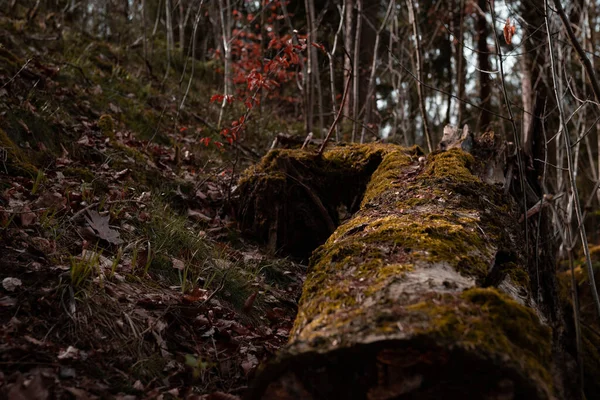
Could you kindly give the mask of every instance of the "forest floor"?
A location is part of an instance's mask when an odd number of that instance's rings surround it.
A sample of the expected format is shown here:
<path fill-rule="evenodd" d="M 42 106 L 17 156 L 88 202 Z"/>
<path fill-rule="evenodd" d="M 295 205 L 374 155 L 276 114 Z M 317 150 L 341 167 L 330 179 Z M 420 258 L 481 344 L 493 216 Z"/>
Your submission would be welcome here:
<path fill-rule="evenodd" d="M 183 91 L 176 71 L 165 81 L 159 68 L 149 72 L 139 56 L 141 49 L 114 45 L 63 29 L 58 34 L 47 20 L 32 26 L 0 15 L 0 232 L 0 398 L 17 399 L 83 398 L 187 398 L 230 399 L 243 394 L 259 363 L 268 360 L 286 342 L 294 317 L 306 267 L 291 260 L 272 257 L 240 235 L 233 218 L 236 179 L 241 169 L 254 160 L 243 157 L 254 152 L 242 148 L 222 150 L 200 144 L 203 137 L 218 135 L 205 119 L 211 91 L 195 84 L 183 109 L 178 107 Z M 164 50 L 156 42 L 153 51 L 156 58 L 164 57 Z M 212 73 L 197 66 L 197 77 Z"/>

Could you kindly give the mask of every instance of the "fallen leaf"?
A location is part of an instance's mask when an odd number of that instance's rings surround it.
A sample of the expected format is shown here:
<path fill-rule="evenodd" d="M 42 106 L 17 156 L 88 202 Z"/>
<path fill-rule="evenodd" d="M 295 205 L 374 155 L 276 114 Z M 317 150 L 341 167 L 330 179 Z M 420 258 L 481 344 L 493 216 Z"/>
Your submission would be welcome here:
<path fill-rule="evenodd" d="M 183 296 L 183 298 L 186 302 L 193 303 L 199 301 L 203 301 L 207 300 L 208 296 L 208 291 L 204 289 L 199 288 L 195 288 L 192 292 L 188 294 Z"/>
<path fill-rule="evenodd" d="M 65 359 L 79 359 L 80 355 L 80 350 L 72 346 L 68 346 L 67 350 L 63 350 L 58 354 L 57 358 L 60 360 Z"/>
<path fill-rule="evenodd" d="M 188 217 L 198 222 L 209 222 L 213 219 L 198 211 L 192 209 L 188 209 Z"/>
<path fill-rule="evenodd" d="M 8 296 L 3 296 L 5 297 L 0 297 L 0 307 L 14 307 L 17 303 L 16 299 Z"/>
<path fill-rule="evenodd" d="M 172 258 L 172 266 L 175 270 L 176 269 L 183 271 L 185 269 L 185 265 L 184 262 L 178 259 L 174 258 Z"/>
<path fill-rule="evenodd" d="M 27 379 L 24 375 L 19 374 L 16 383 L 9 387 L 7 398 L 11 400 L 45 400 L 49 398 L 49 391 L 40 372 L 38 370 L 31 379 Z"/>
<path fill-rule="evenodd" d="M 22 285 L 22 281 L 20 279 L 11 277 L 7 277 L 2 281 L 2 285 L 4 289 L 10 292 L 14 292 L 16 289 Z"/>
<path fill-rule="evenodd" d="M 20 215 L 21 224 L 24 228 L 25 227 L 32 225 L 35 221 L 37 217 L 35 213 L 31 212 L 30 208 L 27 206 L 25 206 L 22 211 Z"/>
<path fill-rule="evenodd" d="M 243 307 L 243 311 L 247 313 L 248 312 L 250 311 L 257 296 L 258 292 L 259 291 L 256 291 L 250 295 L 246 300 Z"/>
<path fill-rule="evenodd" d="M 245 375 L 248 376 L 252 370 L 254 370 L 258 364 L 258 360 L 256 356 L 252 354 L 249 353 L 246 360 L 242 362 L 241 366 L 244 371 Z"/>
<path fill-rule="evenodd" d="M 86 216 L 86 219 L 91 228 L 95 230 L 98 237 L 107 241 L 112 244 L 118 245 L 123 243 L 123 240 L 120 239 L 120 234 L 114 230 L 109 227 L 109 216 L 102 216 L 97 212 L 92 210 L 88 210 L 88 216 Z"/>

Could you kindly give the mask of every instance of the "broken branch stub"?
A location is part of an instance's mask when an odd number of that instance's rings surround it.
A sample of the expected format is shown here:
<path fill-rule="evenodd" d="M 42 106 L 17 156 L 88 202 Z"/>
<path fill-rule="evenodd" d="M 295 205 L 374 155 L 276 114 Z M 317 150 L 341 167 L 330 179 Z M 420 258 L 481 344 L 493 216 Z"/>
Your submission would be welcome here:
<path fill-rule="evenodd" d="M 258 376 L 247 399 L 343 399 L 448 398 L 509 398 L 544 399 L 553 397 L 552 333 L 541 321 L 531 294 L 516 204 L 499 186 L 485 183 L 487 160 L 477 159 L 458 148 L 431 154 L 424 163 L 417 148 L 407 149 L 396 146 L 364 145 L 353 149 L 367 155 L 376 150 L 379 160 L 368 180 L 358 211 L 337 229 L 312 255 L 296 320 L 287 347 Z M 253 172 L 257 190 L 279 172 L 279 188 L 290 186 L 288 164 L 304 164 L 308 153 L 289 151 L 270 155 Z M 297 198 L 284 195 L 269 206 L 277 210 L 293 205 Z M 321 183 L 319 193 L 325 208 L 330 207 L 325 190 L 335 186 Z M 308 168 L 302 178 L 308 181 L 312 178 Z M 481 156 L 487 154 L 474 143 Z"/>

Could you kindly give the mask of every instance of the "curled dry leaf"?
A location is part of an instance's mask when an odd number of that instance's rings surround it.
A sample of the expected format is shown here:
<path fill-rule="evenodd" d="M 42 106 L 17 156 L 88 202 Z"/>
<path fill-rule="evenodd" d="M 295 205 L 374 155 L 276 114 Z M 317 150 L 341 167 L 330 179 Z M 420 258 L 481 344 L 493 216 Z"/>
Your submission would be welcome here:
<path fill-rule="evenodd" d="M 259 291 L 256 291 L 252 293 L 246 300 L 243 307 L 243 311 L 247 313 L 248 312 L 252 309 L 253 304 L 257 296 L 258 292 Z"/>
<path fill-rule="evenodd" d="M 511 26 L 511 23 L 510 18 L 507 18 L 505 25 L 503 29 L 504 36 L 506 43 L 510 45 L 511 44 L 513 35 L 516 33 L 516 27 L 513 23 Z"/>

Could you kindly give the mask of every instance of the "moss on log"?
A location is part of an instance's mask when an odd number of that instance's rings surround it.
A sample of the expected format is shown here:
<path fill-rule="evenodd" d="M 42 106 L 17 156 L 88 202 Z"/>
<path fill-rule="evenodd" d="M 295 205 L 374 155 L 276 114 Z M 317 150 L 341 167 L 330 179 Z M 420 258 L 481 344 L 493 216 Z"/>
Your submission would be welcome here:
<path fill-rule="evenodd" d="M 395 146 L 365 145 L 327 151 L 322 158 L 302 151 L 273 151 L 241 180 L 241 192 L 247 196 L 240 208 L 241 223 L 266 241 L 272 228 L 280 241 L 279 229 L 299 229 L 298 221 L 282 220 L 281 207 L 307 207 L 302 218 L 320 220 L 325 217 L 313 206 L 314 198 L 293 185 L 295 181 L 313 182 L 314 194 L 329 213 L 352 196 L 362 197 L 358 211 L 313 252 L 296 319 L 287 348 L 260 374 L 247 398 L 288 399 L 504 398 L 551 399 L 555 393 L 552 371 L 552 331 L 541 321 L 532 298 L 515 202 L 496 186 L 484 183 L 485 163 L 458 149 L 435 153 L 424 159 L 417 148 L 406 149 Z M 328 230 L 318 231 L 321 239 Z M 306 232 L 293 233 L 301 238 Z M 301 165 L 303 174 L 295 171 Z"/>

